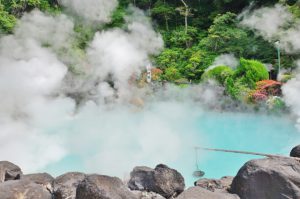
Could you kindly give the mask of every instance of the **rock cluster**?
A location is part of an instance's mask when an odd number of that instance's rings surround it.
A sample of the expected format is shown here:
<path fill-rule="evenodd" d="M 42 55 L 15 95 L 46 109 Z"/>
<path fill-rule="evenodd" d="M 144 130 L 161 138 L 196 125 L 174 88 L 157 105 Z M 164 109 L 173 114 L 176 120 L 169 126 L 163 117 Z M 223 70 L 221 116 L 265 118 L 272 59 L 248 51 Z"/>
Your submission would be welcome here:
<path fill-rule="evenodd" d="M 183 176 L 177 171 L 163 164 L 157 165 L 154 169 L 147 167 L 135 167 L 131 173 L 130 180 L 126 183 L 122 182 L 119 178 L 95 174 L 87 174 L 75 172 L 67 173 L 55 178 L 46 173 L 24 175 L 20 168 L 15 164 L 5 161 L 0 161 L 0 199 L 175 199 L 275 199 L 300 199 L 300 164 L 299 159 L 284 157 L 282 158 L 268 158 L 253 160 L 246 163 L 239 171 L 235 177 L 224 177 L 220 179 L 201 179 L 195 182 L 195 186 L 185 190 L 185 185 Z M 298 146 L 291 151 L 291 157 L 299 157 L 298 152 L 300 147 Z"/>
<path fill-rule="evenodd" d="M 183 178 L 181 174 L 175 170 L 170 168 L 165 165 L 159 165 L 154 169 L 143 167 L 136 167 L 132 172 L 131 178 L 128 184 L 121 181 L 119 178 L 95 174 L 87 174 L 76 172 L 70 172 L 54 178 L 50 175 L 46 173 L 43 173 L 24 175 L 19 167 L 7 161 L 2 161 L 0 164 L 0 173 L 2 177 L 2 180 L 0 184 L 0 199 L 165 199 L 164 196 L 169 197 L 177 195 L 183 191 L 185 187 Z"/>
<path fill-rule="evenodd" d="M 151 191 L 159 194 L 167 198 L 174 197 L 184 191 L 185 185 L 183 176 L 175 170 L 170 168 L 165 165 L 159 164 L 161 165 L 157 165 L 155 169 L 152 169 L 148 167 L 138 167 L 134 168 L 130 175 L 131 176 L 130 180 L 128 184 L 129 188 L 133 190 L 146 191 Z"/>

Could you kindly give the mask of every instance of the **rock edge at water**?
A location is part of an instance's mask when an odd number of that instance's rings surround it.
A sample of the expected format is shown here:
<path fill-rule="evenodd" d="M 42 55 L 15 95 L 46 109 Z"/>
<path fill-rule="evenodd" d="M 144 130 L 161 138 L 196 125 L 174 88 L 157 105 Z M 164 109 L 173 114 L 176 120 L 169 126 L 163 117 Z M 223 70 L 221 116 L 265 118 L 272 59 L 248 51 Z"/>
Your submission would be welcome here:
<path fill-rule="evenodd" d="M 30 174 L 24 176 L 21 169 L 16 165 L 7 161 L 0 161 L 0 199 L 167 199 L 171 198 L 186 199 L 282 199 L 287 198 L 296 199 L 300 199 L 300 161 L 290 158 L 263 158 L 249 161 L 241 168 L 235 177 L 224 177 L 220 179 L 208 179 L 204 178 L 197 181 L 194 186 L 185 190 L 185 185 L 183 176 L 176 170 L 162 164 L 157 165 L 154 169 L 147 167 L 135 167 L 131 173 L 128 183 L 123 183 L 120 178 L 96 174 L 87 174 L 76 172 L 67 173 L 55 178 L 46 173 Z M 291 156 L 295 155 L 295 147 L 294 150 Z"/>

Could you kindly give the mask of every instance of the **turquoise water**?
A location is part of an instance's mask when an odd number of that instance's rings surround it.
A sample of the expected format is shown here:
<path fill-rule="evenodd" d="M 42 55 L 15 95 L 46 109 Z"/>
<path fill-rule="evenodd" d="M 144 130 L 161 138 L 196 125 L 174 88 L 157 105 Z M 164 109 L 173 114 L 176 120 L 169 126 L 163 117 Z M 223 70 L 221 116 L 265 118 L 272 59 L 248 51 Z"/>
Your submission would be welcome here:
<path fill-rule="evenodd" d="M 178 131 L 183 133 L 184 137 L 192 135 L 193 142 L 184 142 L 185 146 L 176 159 L 163 162 L 178 170 L 184 175 L 187 185 L 192 185 L 196 179 L 191 175 L 196 167 L 194 147 L 196 145 L 206 147 L 219 148 L 235 150 L 242 150 L 265 153 L 288 155 L 292 147 L 300 143 L 300 134 L 294 125 L 294 121 L 285 117 L 263 115 L 242 113 L 201 112 L 201 114 L 192 114 L 191 118 L 187 118 L 188 113 L 183 114 L 177 123 L 175 115 L 173 119 L 163 120 L 164 117 L 172 117 L 167 115 L 163 117 L 159 118 L 162 122 L 167 123 L 166 126 L 171 126 Z M 254 158 L 261 158 L 258 156 L 244 155 L 215 152 L 198 152 L 199 168 L 207 174 L 203 177 L 210 178 L 219 178 L 227 175 L 231 176 L 235 175 L 240 167 L 247 161 Z M 68 171 L 73 171 L 94 172 L 94 170 L 88 170 L 82 160 L 83 157 L 77 156 L 76 153 L 70 153 L 65 158 L 60 161 L 47 166 L 43 171 L 47 171 L 54 175 L 58 175 Z M 142 159 L 138 164 L 152 167 L 161 162 L 150 163 Z M 135 122 L 127 124 L 120 128 L 126 128 L 134 126 L 134 123 Z M 132 144 L 132 148 L 138 148 L 135 141 L 133 137 Z M 138 113 L 134 118 L 139 118 L 144 113 Z M 116 159 L 116 164 L 123 164 Z M 101 161 L 98 166 L 101 167 Z M 150 116 L 149 120 L 153 119 Z"/>
<path fill-rule="evenodd" d="M 293 121 L 283 117 L 279 117 L 263 115 L 239 113 L 207 113 L 199 118 L 196 125 L 200 132 L 199 140 L 205 138 L 205 147 L 210 147 L 235 150 L 241 150 L 265 153 L 288 155 L 292 147 L 300 143 L 300 134 L 295 127 Z M 244 155 L 216 152 L 199 152 L 199 167 L 206 173 L 204 177 L 209 178 L 219 178 L 225 175 L 234 176 L 242 165 L 250 159 L 261 158 L 260 156 Z M 188 184 L 197 179 L 191 176 L 187 170 L 184 171 Z"/>

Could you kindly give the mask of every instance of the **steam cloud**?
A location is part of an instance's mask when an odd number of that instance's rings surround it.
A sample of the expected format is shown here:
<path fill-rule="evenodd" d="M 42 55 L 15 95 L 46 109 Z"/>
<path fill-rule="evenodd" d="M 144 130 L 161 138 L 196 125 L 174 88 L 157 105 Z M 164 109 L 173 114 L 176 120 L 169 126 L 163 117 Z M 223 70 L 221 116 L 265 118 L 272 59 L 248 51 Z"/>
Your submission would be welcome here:
<path fill-rule="evenodd" d="M 256 10 L 252 12 L 246 11 L 240 16 L 242 20 L 240 25 L 253 29 L 256 33 L 261 35 L 267 40 L 274 43 L 277 39 L 280 43 L 280 47 L 287 53 L 294 54 L 300 52 L 300 19 L 294 19 L 292 15 L 285 6 L 278 4 L 273 7 L 263 8 Z M 292 111 L 298 118 L 297 122 L 297 126 L 300 130 L 300 105 L 299 101 L 300 95 L 299 96 L 300 86 L 300 74 L 298 69 L 295 78 L 287 82 L 282 88 L 284 97 L 286 104 L 290 107 Z M 300 59 L 295 64 L 299 69 L 300 63 Z"/>
<path fill-rule="evenodd" d="M 72 11 L 79 16 L 84 18 L 84 19 L 96 22 L 106 23 L 110 21 L 111 19 L 110 17 L 115 8 L 118 6 L 118 0 L 83 0 L 85 1 L 79 0 L 60 0 L 61 3 Z"/>
<path fill-rule="evenodd" d="M 0 157 L 17 163 L 27 172 L 35 172 L 75 154 L 81 160 L 86 172 L 96 172 L 121 176 L 137 165 L 145 164 L 152 166 L 160 162 L 172 162 L 187 151 L 194 145 L 196 132 L 190 131 L 188 135 L 183 130 L 189 128 L 178 124 L 178 120 L 190 117 L 198 111 L 188 103 L 179 102 L 178 90 L 171 86 L 167 86 L 164 92 L 168 92 L 175 97 L 173 101 L 161 99 L 156 96 L 146 95 L 148 88 L 142 89 L 136 88 L 129 81 L 133 74 L 138 76 L 150 61 L 149 56 L 158 53 L 163 47 L 163 41 L 160 35 L 153 30 L 150 22 L 139 9 L 129 8 L 131 13 L 126 19 L 126 30 L 118 28 L 97 32 L 90 44 L 83 59 L 74 59 L 82 74 L 74 75 L 68 70 L 68 65 L 71 58 L 69 52 L 76 33 L 73 32 L 74 24 L 72 18 L 62 14 L 58 16 L 50 16 L 36 10 L 24 15 L 18 24 L 13 35 L 4 36 L 0 38 L 0 96 L 2 101 L 0 108 L 1 140 L 5 141 L 1 146 Z M 137 99 L 152 102 L 145 105 L 143 109 L 138 109 L 129 103 Z M 86 1 L 72 1 L 68 3 L 81 7 L 86 6 Z M 100 0 L 103 10 L 109 10 L 114 1 L 107 4 Z M 110 20 L 106 14 L 100 21 Z"/>
<path fill-rule="evenodd" d="M 232 54 L 223 54 L 217 57 L 216 58 L 213 63 L 207 70 L 210 70 L 218 66 L 228 66 L 234 69 L 238 66 L 239 62 L 239 60 Z"/>
<path fill-rule="evenodd" d="M 255 10 L 252 13 L 248 10 L 239 15 L 239 18 L 242 18 L 241 25 L 252 29 L 259 32 L 262 36 L 268 40 L 275 36 L 277 33 L 281 31 L 284 25 L 288 22 L 292 20 L 292 14 L 288 12 L 287 8 L 281 5 L 278 4 L 273 7 L 266 7 Z"/>
<path fill-rule="evenodd" d="M 300 49 L 300 43 L 298 37 L 300 30 L 300 20 L 294 18 L 292 14 L 289 12 L 288 8 L 277 3 L 274 7 L 269 7 L 257 9 L 252 12 L 247 10 L 238 16 L 241 20 L 240 24 L 245 27 L 249 28 L 253 30 L 258 34 L 262 36 L 267 40 L 273 43 L 279 41 L 280 46 L 285 52 L 293 54 L 294 53 L 298 53 Z"/>

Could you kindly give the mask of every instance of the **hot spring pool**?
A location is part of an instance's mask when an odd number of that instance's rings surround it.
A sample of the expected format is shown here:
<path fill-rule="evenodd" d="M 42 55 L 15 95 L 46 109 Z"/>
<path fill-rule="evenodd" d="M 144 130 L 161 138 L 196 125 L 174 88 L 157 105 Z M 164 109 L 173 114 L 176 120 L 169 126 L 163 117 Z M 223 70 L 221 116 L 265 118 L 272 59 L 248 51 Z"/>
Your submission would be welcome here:
<path fill-rule="evenodd" d="M 187 185 L 192 185 L 196 179 L 191 175 L 196 168 L 195 152 L 193 148 L 195 145 L 207 147 L 249 151 L 265 153 L 288 155 L 292 147 L 300 143 L 300 134 L 294 125 L 294 121 L 285 117 L 263 115 L 242 113 L 201 112 L 203 113 L 194 115 L 188 120 L 181 119 L 187 117 L 184 114 L 176 124 L 171 120 L 166 120 L 172 125 L 187 135 L 194 132 L 193 143 L 185 143 L 185 147 L 175 160 L 163 162 L 178 170 L 184 175 Z M 219 178 L 228 175 L 232 176 L 236 174 L 238 170 L 247 160 L 255 158 L 261 158 L 258 156 L 244 155 L 215 152 L 199 152 L 199 168 L 206 173 L 204 177 L 209 178 Z M 70 153 L 59 162 L 49 165 L 44 170 L 54 175 L 58 175 L 68 171 L 72 171 L 95 172 L 91 169 L 87 169 L 80 156 L 75 153 Z M 155 163 L 142 160 L 136 164 L 154 167 Z M 122 165 L 122 160 L 115 159 L 116 164 Z M 127 128 L 134 124 L 125 124 Z M 101 168 L 101 160 L 98 167 Z M 132 147 L 136 147 L 133 142 Z M 131 171 L 129 169 L 127 174 Z"/>

